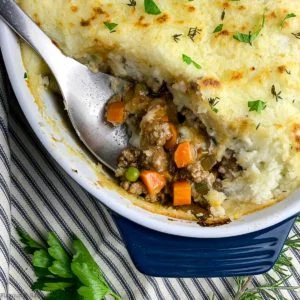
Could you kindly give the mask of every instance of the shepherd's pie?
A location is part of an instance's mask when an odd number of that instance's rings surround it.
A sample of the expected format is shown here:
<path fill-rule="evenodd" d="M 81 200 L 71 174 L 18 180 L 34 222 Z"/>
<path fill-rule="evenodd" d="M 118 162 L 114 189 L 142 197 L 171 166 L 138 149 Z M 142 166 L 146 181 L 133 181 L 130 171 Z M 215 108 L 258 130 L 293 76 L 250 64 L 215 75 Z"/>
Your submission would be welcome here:
<path fill-rule="evenodd" d="M 186 1 L 69 0 L 44 1 L 32 0 L 18 0 L 21 6 L 64 53 L 86 64 L 94 71 L 102 71 L 130 79 L 134 84 L 124 97 L 111 100 L 107 107 L 107 120 L 115 126 L 125 121 L 132 133 L 132 147 L 124 150 L 120 157 L 116 175 L 122 187 L 131 193 L 144 197 L 143 201 L 156 202 L 197 215 L 203 224 L 212 224 L 214 219 L 223 222 L 265 207 L 285 198 L 299 186 L 300 178 L 300 9 L 299 0 L 250 0 L 234 1 L 202 0 Z M 151 181 L 158 185 L 151 188 Z"/>

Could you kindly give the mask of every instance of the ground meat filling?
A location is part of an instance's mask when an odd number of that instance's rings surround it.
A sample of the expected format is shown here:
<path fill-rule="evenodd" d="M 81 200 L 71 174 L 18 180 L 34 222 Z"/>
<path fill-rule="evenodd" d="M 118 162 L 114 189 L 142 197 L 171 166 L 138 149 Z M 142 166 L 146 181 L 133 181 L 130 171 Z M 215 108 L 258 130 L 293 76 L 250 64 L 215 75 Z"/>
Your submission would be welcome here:
<path fill-rule="evenodd" d="M 163 147 L 156 146 L 153 146 L 149 147 L 145 148 L 147 149 L 142 150 L 141 161 L 140 165 L 143 169 L 150 170 L 154 170 L 160 173 L 166 172 L 168 170 L 168 166 L 169 158 Z"/>
<path fill-rule="evenodd" d="M 149 124 L 143 128 L 142 133 L 142 137 L 143 143 L 147 145 L 160 146 L 164 146 L 167 141 L 171 138 L 171 134 L 169 124 L 166 122 L 157 121 L 152 123 L 150 121 Z"/>
<path fill-rule="evenodd" d="M 118 177 L 122 177 L 127 169 L 130 167 L 138 167 L 139 165 L 139 160 L 141 153 L 141 152 L 139 149 L 135 148 L 128 148 L 123 150 L 119 158 L 115 174 L 117 178 Z"/>
<path fill-rule="evenodd" d="M 147 191 L 146 188 L 142 182 L 135 182 L 133 183 L 129 181 L 121 181 L 120 186 L 130 193 L 131 194 L 140 196 L 141 195 L 147 195 Z"/>
<path fill-rule="evenodd" d="M 193 213 L 207 212 L 203 215 L 209 215 L 209 203 L 206 196 L 211 190 L 222 192 L 222 180 L 233 180 L 241 170 L 237 163 L 233 151 L 227 151 L 223 159 L 218 162 L 216 158 L 216 144 L 213 137 L 209 136 L 201 120 L 188 108 L 183 108 L 178 112 L 172 101 L 172 96 L 165 88 L 159 94 L 151 93 L 145 86 L 139 85 L 128 91 L 125 99 L 121 99 L 119 104 L 114 106 L 123 108 L 124 114 L 124 122 L 135 136 L 135 146 L 123 150 L 119 158 L 116 171 L 116 176 L 119 180 L 120 186 L 130 193 L 136 195 L 141 196 L 147 201 L 154 202 L 158 201 L 163 204 L 185 207 L 189 208 Z M 121 115 L 118 120 L 123 120 Z"/>
<path fill-rule="evenodd" d="M 211 184 L 215 179 L 213 174 L 205 170 L 204 169 L 200 161 L 198 161 L 194 163 L 187 166 L 187 170 L 189 174 L 192 181 L 196 183 L 200 183 L 204 181 Z"/>

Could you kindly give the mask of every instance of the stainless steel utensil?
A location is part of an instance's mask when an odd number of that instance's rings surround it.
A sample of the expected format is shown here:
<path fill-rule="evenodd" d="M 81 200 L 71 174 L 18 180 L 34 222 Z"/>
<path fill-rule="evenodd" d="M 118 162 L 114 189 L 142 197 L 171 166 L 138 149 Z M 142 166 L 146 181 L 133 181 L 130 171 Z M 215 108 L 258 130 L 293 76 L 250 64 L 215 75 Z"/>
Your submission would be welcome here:
<path fill-rule="evenodd" d="M 64 55 L 52 42 L 46 35 L 18 6 L 13 0 L 0 0 L 0 17 L 24 40 L 44 59 L 56 78 L 61 90 L 64 100 L 65 105 L 72 123 L 79 137 L 91 152 L 105 165 L 113 170 L 115 170 L 117 158 L 123 148 L 127 146 L 128 142 L 128 138 L 125 127 L 112 127 L 106 124 L 103 119 L 105 104 L 112 96 L 121 91 L 124 86 L 128 82 L 103 73 L 93 73 L 85 66 L 71 58 Z M 114 90 L 116 86 L 120 89 L 118 91 Z"/>

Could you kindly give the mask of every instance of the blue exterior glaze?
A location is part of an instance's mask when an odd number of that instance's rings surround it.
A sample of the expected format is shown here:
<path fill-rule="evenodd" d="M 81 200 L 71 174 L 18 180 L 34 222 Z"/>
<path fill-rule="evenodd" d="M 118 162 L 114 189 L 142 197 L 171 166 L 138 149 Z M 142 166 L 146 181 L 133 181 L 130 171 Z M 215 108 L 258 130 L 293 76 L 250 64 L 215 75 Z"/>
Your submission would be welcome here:
<path fill-rule="evenodd" d="M 113 213 L 114 218 L 125 243 L 132 260 L 139 271 L 147 275 L 161 277 L 216 277 L 239 276 L 260 274 L 268 271 L 274 264 L 295 221 L 295 216 L 278 224 L 263 230 L 239 236 L 226 238 L 191 238 L 171 235 L 152 230 L 137 224 Z"/>

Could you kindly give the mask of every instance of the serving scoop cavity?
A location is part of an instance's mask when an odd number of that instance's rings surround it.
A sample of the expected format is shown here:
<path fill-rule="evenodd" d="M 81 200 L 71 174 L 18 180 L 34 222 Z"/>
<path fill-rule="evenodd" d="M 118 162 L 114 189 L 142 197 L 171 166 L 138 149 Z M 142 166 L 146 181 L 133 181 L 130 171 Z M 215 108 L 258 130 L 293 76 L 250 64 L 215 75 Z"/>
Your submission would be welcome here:
<path fill-rule="evenodd" d="M 45 34 L 20 8 L 13 0 L 0 0 L 0 17 L 25 41 L 44 59 L 54 75 L 60 88 L 69 117 L 76 132 L 82 141 L 87 147 L 97 158 L 102 163 L 112 170 L 116 168 L 117 159 L 122 149 L 126 147 L 129 139 L 126 130 L 125 126 L 113 127 L 105 123 L 104 118 L 105 106 L 108 100 L 117 93 L 121 93 L 125 85 L 129 85 L 126 81 L 100 72 L 95 74 L 85 66 L 73 59 L 64 55 Z"/>

